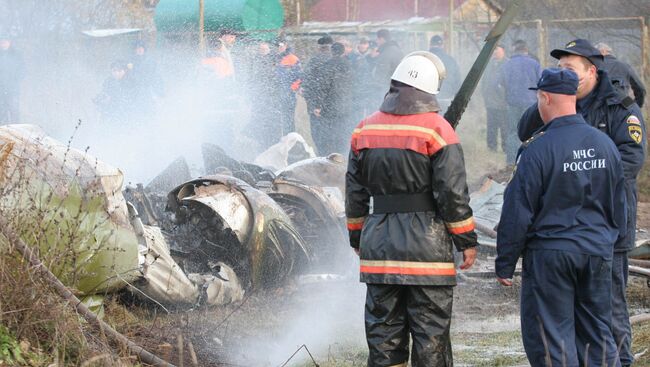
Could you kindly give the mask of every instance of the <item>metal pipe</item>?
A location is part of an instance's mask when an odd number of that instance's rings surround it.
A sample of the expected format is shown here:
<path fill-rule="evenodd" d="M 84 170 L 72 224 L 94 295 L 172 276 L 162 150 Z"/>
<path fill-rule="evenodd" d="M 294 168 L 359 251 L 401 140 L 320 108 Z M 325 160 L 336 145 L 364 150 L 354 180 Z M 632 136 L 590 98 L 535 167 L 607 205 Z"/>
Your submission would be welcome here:
<path fill-rule="evenodd" d="M 301 22 L 301 0 L 297 0 L 296 3 L 296 26 L 300 26 Z"/>
<path fill-rule="evenodd" d="M 453 14 L 454 8 L 454 0 L 449 0 L 449 25 L 448 42 L 447 40 L 448 48 L 448 52 L 453 55 L 454 53 L 454 38 L 453 34 L 454 24 Z"/>
<path fill-rule="evenodd" d="M 602 21 L 606 21 L 629 20 L 638 20 L 643 21 L 644 17 L 606 17 L 602 18 L 592 18 L 570 19 L 562 19 L 550 20 L 547 22 L 552 23 L 557 23 L 578 22 L 585 22 Z"/>
<path fill-rule="evenodd" d="M 202 56 L 203 55 L 205 54 L 205 23 L 204 4 L 204 0 L 199 0 L 199 50 Z"/>
<path fill-rule="evenodd" d="M 346 0 L 345 11 L 345 20 L 348 21 L 350 20 L 350 0 Z"/>
<path fill-rule="evenodd" d="M 629 260 L 629 264 L 636 266 L 648 268 L 650 268 L 650 260 L 649 260 L 630 259 Z"/>
<path fill-rule="evenodd" d="M 636 266 L 631 265 L 627 268 L 629 268 L 629 272 L 635 274 L 644 276 L 650 278 L 650 269 L 646 269 Z"/>
<path fill-rule="evenodd" d="M 535 21 L 538 33 L 538 58 L 543 66 L 546 63 L 543 61 L 547 59 L 547 34 L 546 30 L 543 26 L 542 20 L 537 20 Z"/>

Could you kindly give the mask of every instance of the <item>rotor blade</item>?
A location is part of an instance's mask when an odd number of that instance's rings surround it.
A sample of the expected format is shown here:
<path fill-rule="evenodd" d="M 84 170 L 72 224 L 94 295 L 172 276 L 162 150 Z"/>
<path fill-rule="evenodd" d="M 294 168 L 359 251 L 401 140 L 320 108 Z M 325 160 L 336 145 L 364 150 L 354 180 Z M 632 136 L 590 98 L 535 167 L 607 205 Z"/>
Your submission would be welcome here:
<path fill-rule="evenodd" d="M 456 94 L 444 116 L 455 130 L 483 73 L 500 38 L 505 32 L 515 16 L 520 6 L 521 0 L 512 0 L 512 1 L 485 39 L 486 42 L 467 75 L 464 80 L 459 90 Z"/>

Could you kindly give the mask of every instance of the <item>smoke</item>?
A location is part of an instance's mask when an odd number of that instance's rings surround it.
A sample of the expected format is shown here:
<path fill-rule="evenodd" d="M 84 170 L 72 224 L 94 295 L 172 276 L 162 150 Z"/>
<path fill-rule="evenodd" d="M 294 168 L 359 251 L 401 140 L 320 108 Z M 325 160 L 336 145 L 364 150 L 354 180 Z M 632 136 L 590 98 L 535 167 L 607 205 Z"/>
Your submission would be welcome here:
<path fill-rule="evenodd" d="M 248 335 L 236 341 L 229 349 L 228 363 L 255 366 L 280 366 L 304 344 L 318 363 L 335 359 L 339 361 L 346 358 L 356 361 L 365 357 L 358 357 L 367 353 L 364 330 L 365 285 L 358 282 L 358 274 L 354 276 L 341 279 L 304 282 L 285 294 L 265 295 L 262 303 L 255 310 L 258 318 L 250 320 L 239 320 L 237 328 L 250 328 Z M 291 361 L 290 366 L 311 364 L 311 360 L 306 350 L 301 350 Z"/>

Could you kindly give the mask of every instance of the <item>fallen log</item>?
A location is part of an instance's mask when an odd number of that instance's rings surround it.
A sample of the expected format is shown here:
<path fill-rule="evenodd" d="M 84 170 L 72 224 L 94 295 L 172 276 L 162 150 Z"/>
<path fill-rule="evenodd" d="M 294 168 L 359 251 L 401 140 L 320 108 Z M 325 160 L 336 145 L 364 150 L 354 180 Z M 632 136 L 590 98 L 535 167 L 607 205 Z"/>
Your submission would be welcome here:
<path fill-rule="evenodd" d="M 0 231 L 7 239 L 12 247 L 16 249 L 22 256 L 32 266 L 36 273 L 43 277 L 50 286 L 54 288 L 59 295 L 70 304 L 74 306 L 76 311 L 91 325 L 98 331 L 103 333 L 113 341 L 122 345 L 126 345 L 129 351 L 136 356 L 143 362 L 154 366 L 167 367 L 175 367 L 175 366 L 161 359 L 133 342 L 100 319 L 67 288 L 40 260 L 35 252 L 21 239 L 16 234 L 10 227 L 5 219 L 0 216 Z"/>

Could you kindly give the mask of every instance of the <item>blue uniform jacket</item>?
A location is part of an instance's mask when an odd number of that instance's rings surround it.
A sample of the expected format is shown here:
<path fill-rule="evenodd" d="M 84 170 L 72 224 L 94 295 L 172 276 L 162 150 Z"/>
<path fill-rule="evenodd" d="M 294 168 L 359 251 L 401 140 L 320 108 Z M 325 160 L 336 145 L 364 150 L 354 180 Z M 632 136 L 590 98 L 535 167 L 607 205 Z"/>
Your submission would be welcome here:
<path fill-rule="evenodd" d="M 578 113 L 584 117 L 588 124 L 599 129 L 608 135 L 616 146 L 621 156 L 622 160 L 628 210 L 626 235 L 619 240 L 615 246 L 617 252 L 628 251 L 634 247 L 636 224 L 636 213 L 637 193 L 636 182 L 637 176 L 644 163 L 646 154 L 646 128 L 641 111 L 637 104 L 632 101 L 624 104 L 623 97 L 614 88 L 611 83 L 607 72 L 600 70 L 599 75 L 599 83 L 589 96 L 577 101 Z M 518 129 L 519 138 L 523 141 L 530 138 L 543 124 L 537 108 L 537 104 L 534 104 L 523 114 L 519 122 Z"/>
<path fill-rule="evenodd" d="M 504 202 L 498 231 L 496 269 L 497 276 L 501 278 L 512 278 L 517 260 L 525 249 L 553 249 L 598 256 L 608 259 L 613 257 L 614 243 L 624 234 L 626 226 L 626 204 L 623 173 L 620 155 L 609 137 L 588 125 L 580 114 L 554 118 L 520 148 L 519 156 L 513 177 L 505 191 Z"/>
<path fill-rule="evenodd" d="M 541 68 L 539 63 L 529 55 L 515 54 L 507 61 L 503 65 L 500 69 L 499 82 L 504 86 L 506 94 L 506 100 L 508 105 L 516 107 L 525 108 L 536 102 L 536 92 L 527 88 L 536 86 L 541 74 Z"/>

